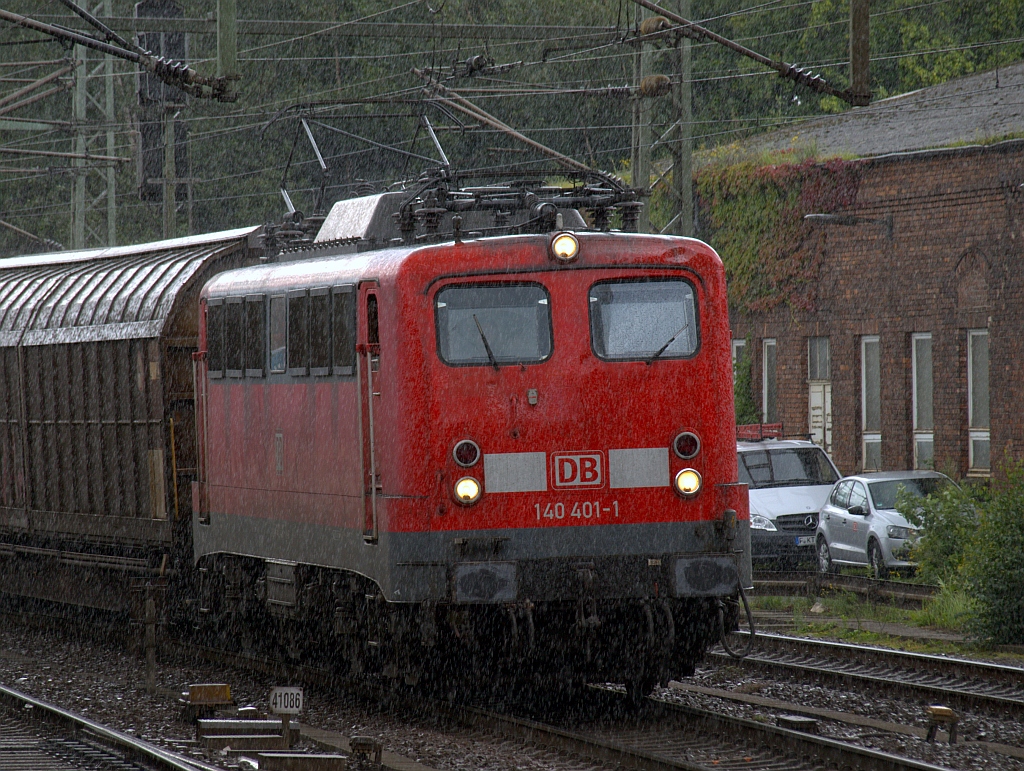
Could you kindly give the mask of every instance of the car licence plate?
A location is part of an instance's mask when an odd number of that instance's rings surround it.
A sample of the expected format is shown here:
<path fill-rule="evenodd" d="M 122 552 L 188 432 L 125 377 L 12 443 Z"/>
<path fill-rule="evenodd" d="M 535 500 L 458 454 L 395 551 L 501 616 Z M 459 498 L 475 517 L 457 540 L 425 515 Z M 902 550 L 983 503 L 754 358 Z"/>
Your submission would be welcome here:
<path fill-rule="evenodd" d="M 798 546 L 812 546 L 814 543 L 814 536 L 799 536 L 795 538 L 795 544 Z"/>

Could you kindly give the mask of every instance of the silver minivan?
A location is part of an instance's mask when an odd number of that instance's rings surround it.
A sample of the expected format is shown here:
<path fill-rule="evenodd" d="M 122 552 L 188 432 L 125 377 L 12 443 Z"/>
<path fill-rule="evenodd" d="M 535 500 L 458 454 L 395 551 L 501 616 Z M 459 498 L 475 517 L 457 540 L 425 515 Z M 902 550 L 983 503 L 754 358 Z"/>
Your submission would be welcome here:
<path fill-rule="evenodd" d="M 915 565 L 910 560 L 910 552 L 919 534 L 915 526 L 904 518 L 895 508 L 898 492 L 902 489 L 911 494 L 924 497 L 954 483 L 943 474 L 932 471 L 893 471 L 865 473 L 844 478 L 834 488 L 821 510 L 816 537 L 818 568 L 821 573 L 839 572 L 840 565 L 868 566 L 875 578 L 884 578 L 893 569 L 912 569 Z"/>
<path fill-rule="evenodd" d="M 752 559 L 757 563 L 774 563 L 784 567 L 793 567 L 802 562 L 813 562 L 815 558 L 815 535 L 818 522 L 818 513 L 840 475 L 829 457 L 819 446 L 805 440 L 766 439 L 759 441 L 741 441 L 737 443 L 739 481 L 748 484 L 749 494 Z"/>

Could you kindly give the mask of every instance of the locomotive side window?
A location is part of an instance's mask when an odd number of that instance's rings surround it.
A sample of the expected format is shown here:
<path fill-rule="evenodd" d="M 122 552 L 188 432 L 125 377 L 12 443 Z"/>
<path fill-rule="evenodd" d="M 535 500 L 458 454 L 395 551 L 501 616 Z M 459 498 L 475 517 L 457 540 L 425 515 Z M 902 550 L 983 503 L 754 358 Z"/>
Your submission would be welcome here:
<path fill-rule="evenodd" d="M 435 297 L 435 307 L 439 357 L 449 365 L 498 366 L 505 364 L 537 363 L 546 360 L 553 350 L 549 296 L 544 287 L 538 284 L 490 284 L 486 285 L 452 285 L 441 289 Z"/>
<path fill-rule="evenodd" d="M 609 361 L 647 361 L 688 358 L 696 353 L 699 338 L 698 333 L 695 292 L 691 283 L 681 279 L 605 282 L 593 285 L 589 293 L 589 301 L 592 349 L 597 357 Z"/>
<path fill-rule="evenodd" d="M 309 299 L 305 291 L 290 293 L 288 297 L 288 326 L 287 355 L 288 375 L 305 375 L 309 364 Z"/>
<path fill-rule="evenodd" d="M 243 320 L 243 309 L 242 298 L 227 298 L 224 307 L 225 311 L 224 315 L 225 327 L 224 331 L 225 347 L 225 365 L 227 377 L 239 377 L 243 375 L 244 362 L 243 337 L 244 333 Z"/>
<path fill-rule="evenodd" d="M 327 288 L 311 290 L 309 299 L 310 305 L 310 374 L 316 376 L 330 375 L 331 338 L 330 295 Z"/>
<path fill-rule="evenodd" d="M 270 303 L 270 373 L 282 373 L 286 371 L 287 336 L 287 319 L 286 298 L 281 296 L 271 298 Z"/>
<path fill-rule="evenodd" d="M 353 286 L 334 287 L 333 294 L 332 316 L 333 346 L 333 375 L 350 375 L 354 373 L 355 357 L 355 294 Z"/>
<path fill-rule="evenodd" d="M 266 303 L 264 295 L 246 296 L 244 305 L 245 325 L 245 373 L 247 377 L 263 377 L 265 365 L 266 346 L 265 309 Z"/>
<path fill-rule="evenodd" d="M 224 364 L 224 305 L 223 300 L 210 300 L 207 307 L 207 329 L 208 373 L 210 378 L 219 378 L 223 376 Z"/>

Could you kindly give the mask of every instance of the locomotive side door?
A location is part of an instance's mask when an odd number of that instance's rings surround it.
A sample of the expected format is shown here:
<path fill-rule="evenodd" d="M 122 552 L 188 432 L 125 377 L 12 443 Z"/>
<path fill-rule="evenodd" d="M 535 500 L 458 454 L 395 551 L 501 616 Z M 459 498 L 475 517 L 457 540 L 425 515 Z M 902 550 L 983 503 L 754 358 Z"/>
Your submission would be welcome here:
<path fill-rule="evenodd" d="M 359 400 L 361 421 L 360 432 L 362 447 L 362 470 L 364 494 L 364 515 L 363 536 L 366 543 L 376 543 L 378 538 L 377 504 L 382 488 L 377 453 L 375 413 L 379 415 L 378 407 L 381 394 L 379 381 L 380 357 L 380 345 L 378 299 L 379 284 L 375 281 L 364 281 L 359 284 L 357 363 L 357 377 L 359 385 Z"/>

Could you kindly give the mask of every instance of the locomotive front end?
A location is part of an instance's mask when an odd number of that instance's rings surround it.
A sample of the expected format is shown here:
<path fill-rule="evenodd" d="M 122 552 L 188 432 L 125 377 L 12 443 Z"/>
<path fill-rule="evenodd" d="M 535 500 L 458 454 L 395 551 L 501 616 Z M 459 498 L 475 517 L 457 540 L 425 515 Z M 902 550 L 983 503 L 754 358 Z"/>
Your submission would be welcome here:
<path fill-rule="evenodd" d="M 453 246 L 459 270 L 438 271 L 438 254 L 430 262 L 434 271 L 418 294 L 429 303 L 433 340 L 424 356 L 432 463 L 440 486 L 430 510 L 429 532 L 394 534 L 394 559 L 408 565 L 428 555 L 445 569 L 446 597 L 465 627 L 475 608 L 489 636 L 516 640 L 514 658 L 531 656 L 585 677 L 636 682 L 642 687 L 688 672 L 717 636 L 719 602 L 734 603 L 741 587 L 751 586 L 746 486 L 737 483 L 729 335 L 722 264 L 709 247 L 695 240 L 602 234 L 559 235 Z M 463 628 L 454 636 L 463 639 L 481 631 Z"/>

